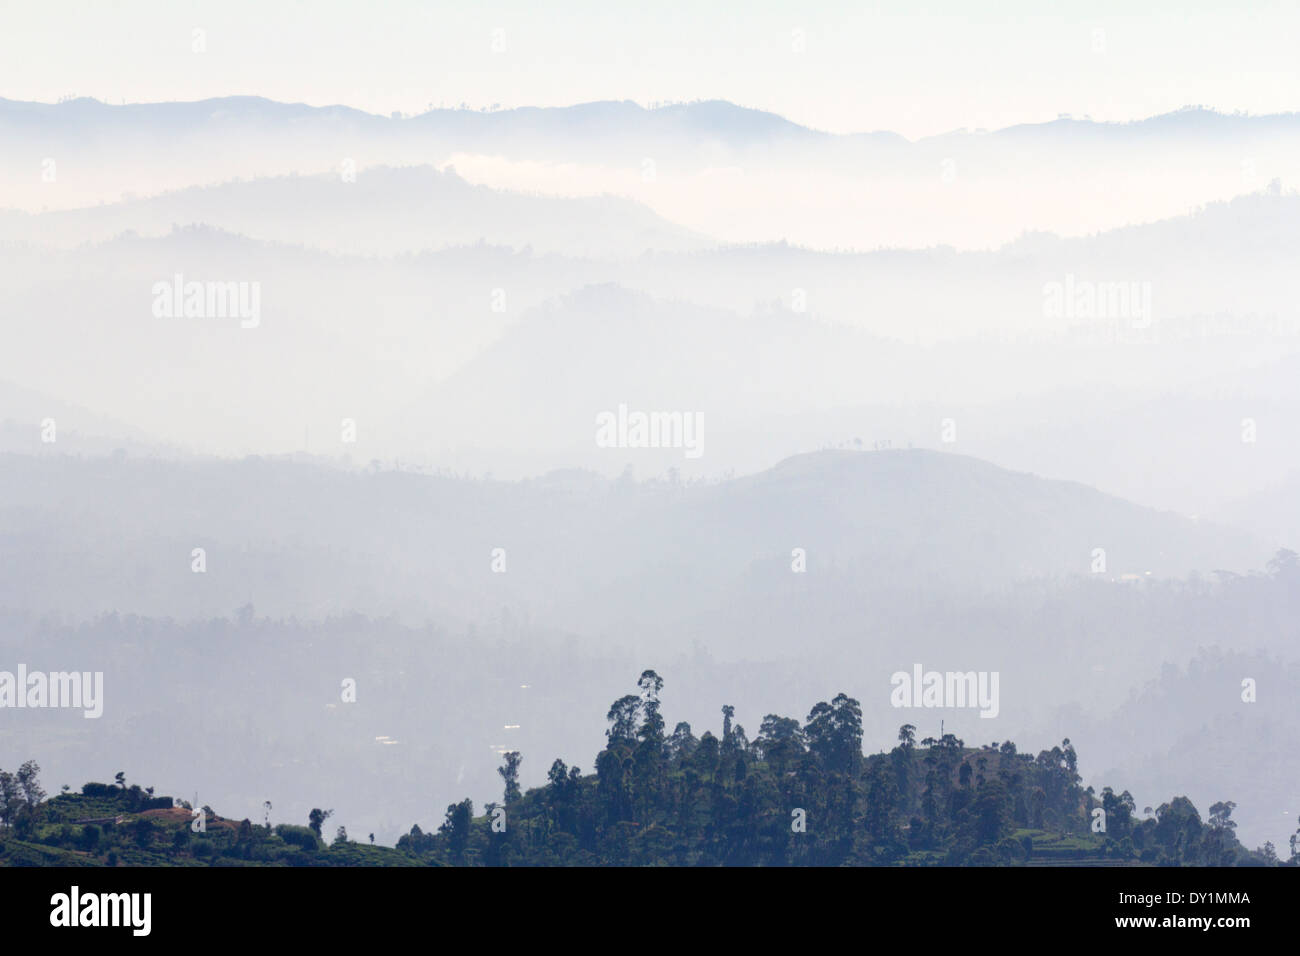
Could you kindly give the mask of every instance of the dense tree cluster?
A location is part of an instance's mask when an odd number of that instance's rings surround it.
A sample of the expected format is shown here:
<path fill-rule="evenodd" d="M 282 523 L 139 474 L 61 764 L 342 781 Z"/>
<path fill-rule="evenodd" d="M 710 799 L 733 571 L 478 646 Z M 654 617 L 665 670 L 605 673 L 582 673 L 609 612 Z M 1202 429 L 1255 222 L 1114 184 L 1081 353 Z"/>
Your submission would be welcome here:
<path fill-rule="evenodd" d="M 683 721 L 667 734 L 660 701 L 664 680 L 648 669 L 638 680 L 640 692 L 616 699 L 608 712 L 607 742 L 589 776 L 557 759 L 550 768 L 546 786 L 520 794 L 517 782 L 520 754 L 506 754 L 504 805 L 489 804 L 486 816 L 476 819 L 469 799 L 450 806 L 437 835 L 414 830 L 399 841 L 398 848 L 452 865 L 986 865 L 1093 860 L 1174 865 L 1223 865 L 1265 861 L 1266 853 L 1249 854 L 1234 837 L 1230 803 L 1215 804 L 1206 823 L 1184 796 L 1139 816 L 1131 794 L 1082 788 L 1075 751 L 1068 740 L 1036 755 L 1020 753 L 1011 741 L 971 748 L 951 734 L 917 741 L 913 725 L 904 725 L 891 752 L 864 756 L 860 703 L 843 694 L 814 706 L 804 721 L 773 714 L 766 716 L 752 741 L 734 718 L 734 708 L 723 706 L 721 736 L 708 731 L 699 736 Z"/>

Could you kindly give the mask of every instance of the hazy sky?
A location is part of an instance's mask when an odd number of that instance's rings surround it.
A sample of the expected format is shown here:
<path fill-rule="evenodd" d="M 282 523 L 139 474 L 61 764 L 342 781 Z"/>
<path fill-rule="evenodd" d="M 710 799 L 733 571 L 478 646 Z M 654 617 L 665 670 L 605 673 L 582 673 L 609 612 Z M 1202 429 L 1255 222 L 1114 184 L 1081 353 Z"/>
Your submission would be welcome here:
<path fill-rule="evenodd" d="M 718 98 L 773 111 L 807 125 L 838 132 L 890 129 L 914 138 L 962 127 L 989 128 L 1048 120 L 1065 112 L 1113 121 L 1140 118 L 1197 103 L 1228 111 L 1274 112 L 1300 109 L 1295 53 L 1300 41 L 1300 4 L 1078 0 L 810 3 L 719 0 L 643 4 L 595 0 L 542 4 L 526 0 L 466 3 L 257 0 L 138 0 L 122 3 L 0 0 L 0 97 L 51 102 L 72 93 L 118 103 L 250 94 L 320 105 L 340 103 L 378 113 L 422 111 L 427 105 L 563 105 L 600 99 L 631 99 L 643 103 Z M 193 52 L 193 30 L 205 30 L 206 52 Z"/>

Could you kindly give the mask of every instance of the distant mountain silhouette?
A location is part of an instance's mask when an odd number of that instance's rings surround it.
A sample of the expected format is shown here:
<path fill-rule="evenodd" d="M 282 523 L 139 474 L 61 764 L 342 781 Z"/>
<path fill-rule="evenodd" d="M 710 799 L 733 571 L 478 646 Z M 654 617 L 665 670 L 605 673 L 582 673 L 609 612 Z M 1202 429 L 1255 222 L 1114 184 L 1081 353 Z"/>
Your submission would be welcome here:
<path fill-rule="evenodd" d="M 605 258 L 638 256 L 647 250 L 690 251 L 713 245 L 709 239 L 667 222 L 636 202 L 613 197 L 563 198 L 513 193 L 470 184 L 450 170 L 440 172 L 430 167 L 378 168 L 364 169 L 349 183 L 341 175 L 283 176 L 186 189 L 144 199 L 36 215 L 0 211 L 0 240 L 46 243 L 67 247 L 108 240 L 127 232 L 158 236 L 168 234 L 174 225 L 201 224 L 252 237 L 354 255 L 391 255 L 485 242 L 544 253 Z"/>
<path fill-rule="evenodd" d="M 540 621 L 629 640 L 676 632 L 687 647 L 696 615 L 734 603 L 741 621 L 767 612 L 775 620 L 803 606 L 806 587 L 822 595 L 819 614 L 856 595 L 942 588 L 949 594 L 973 593 L 1023 580 L 1165 576 L 1199 570 L 1261 568 L 1272 551 L 1241 534 L 1130 504 L 1077 484 L 1014 473 L 972 458 L 926 450 L 826 452 L 795 457 L 764 473 L 715 484 L 677 485 L 590 478 L 575 490 L 573 477 L 510 483 L 387 472 L 360 474 L 273 460 L 219 461 L 0 456 L 0 486 L 8 509 L 0 513 L 0 544 L 12 568 L 0 584 L 0 607 L 85 614 L 111 610 L 156 615 L 210 615 L 250 601 L 271 614 L 399 613 L 418 621 L 435 610 L 474 617 L 484 605 L 509 603 Z M 206 548 L 211 573 L 191 574 L 192 548 Z M 508 574 L 489 573 L 493 548 L 506 549 Z M 805 549 L 809 574 L 791 573 L 795 548 Z M 711 647 L 727 647 L 729 626 L 716 625 Z M 778 638 L 759 629 L 748 640 L 761 644 Z M 62 509 L 67 501 L 78 502 L 75 522 Z M 672 592 L 671 603 L 647 599 Z"/>
<path fill-rule="evenodd" d="M 317 106 L 281 102 L 257 96 L 233 96 L 186 102 L 111 104 L 83 97 L 55 104 L 0 99 L 0 127 L 27 134 L 54 132 L 57 124 L 69 136 L 74 131 L 116 131 L 145 135 L 163 126 L 186 132 L 205 126 L 255 125 L 309 127 L 333 126 L 338 132 L 376 134 L 408 127 L 464 138 L 466 144 L 496 136 L 560 135 L 577 133 L 615 138 L 625 136 L 718 139 L 735 148 L 776 141 L 823 142 L 835 140 L 874 145 L 907 144 L 906 138 L 886 131 L 833 134 L 811 129 L 773 113 L 718 99 L 645 107 L 631 101 L 604 100 L 559 107 L 521 107 L 489 111 L 464 108 L 437 108 L 415 115 L 387 117 L 344 106 Z M 957 130 L 916 140 L 917 144 L 990 136 L 1021 144 L 1041 139 L 1136 141 L 1158 135 L 1205 140 L 1257 132 L 1268 136 L 1300 132 L 1300 112 L 1254 115 L 1222 113 L 1202 107 L 1191 107 L 1130 122 L 1103 122 L 1084 117 L 1064 117 L 1040 123 L 1019 124 L 994 131 Z"/>
<path fill-rule="evenodd" d="M 1029 229 L 1077 234 L 1174 215 L 1200 203 L 1229 198 L 1293 174 L 1292 158 L 1300 144 L 1300 114 L 1229 116 L 1195 108 L 1126 124 L 1065 119 L 990 132 L 962 130 L 912 141 L 888 132 L 833 134 L 812 130 L 768 112 L 716 100 L 648 108 L 629 102 L 598 102 L 565 107 L 498 110 L 434 109 L 414 117 L 382 117 L 346 108 L 284 104 L 251 96 L 190 102 L 114 106 L 85 99 L 47 105 L 0 99 L 0 208 L 69 208 L 244 178 L 318 174 L 474 160 L 479 180 L 569 196 L 614 193 L 656 203 L 655 208 L 692 231 L 737 240 L 787 238 L 824 248 L 947 242 L 982 249 Z M 1107 203 L 1079 203 L 1078 190 L 1117 198 Z"/>

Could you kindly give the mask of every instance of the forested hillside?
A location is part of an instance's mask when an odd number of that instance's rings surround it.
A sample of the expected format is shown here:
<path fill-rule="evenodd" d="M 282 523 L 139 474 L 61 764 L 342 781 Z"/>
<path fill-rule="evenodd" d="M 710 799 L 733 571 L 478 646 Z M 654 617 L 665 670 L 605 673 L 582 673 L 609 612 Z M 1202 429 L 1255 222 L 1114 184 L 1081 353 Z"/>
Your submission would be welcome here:
<path fill-rule="evenodd" d="M 767 866 L 808 865 L 1111 865 L 1216 866 L 1281 864 L 1271 844 L 1250 852 L 1237 841 L 1230 800 L 1212 804 L 1207 821 L 1185 796 L 1139 811 L 1129 793 L 1081 787 L 1077 752 L 1068 740 L 1032 756 L 1009 741 L 970 746 L 953 735 L 917 740 L 914 725 L 903 724 L 893 749 L 864 756 L 860 704 L 844 694 L 816 704 L 804 721 L 769 713 L 752 739 L 724 705 L 720 734 L 695 732 L 683 721 L 669 733 L 661 707 L 662 677 L 647 669 L 638 680 L 639 693 L 619 697 L 608 710 L 607 744 L 596 757 L 593 774 L 555 759 L 545 786 L 523 792 L 518 783 L 521 753 L 503 754 L 504 801 L 489 803 L 478 817 L 469 799 L 448 806 L 436 833 L 415 826 L 391 848 L 355 841 L 340 825 L 328 844 L 323 835 L 332 810 L 312 809 L 306 825 L 272 824 L 269 801 L 262 823 L 234 821 L 127 783 L 121 772 L 113 785 L 93 783 L 47 800 L 32 760 L 13 774 L 0 770 L 0 863 L 11 865 L 589 865 Z M 1296 834 L 1285 866 L 1299 863 Z"/>

